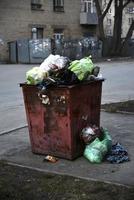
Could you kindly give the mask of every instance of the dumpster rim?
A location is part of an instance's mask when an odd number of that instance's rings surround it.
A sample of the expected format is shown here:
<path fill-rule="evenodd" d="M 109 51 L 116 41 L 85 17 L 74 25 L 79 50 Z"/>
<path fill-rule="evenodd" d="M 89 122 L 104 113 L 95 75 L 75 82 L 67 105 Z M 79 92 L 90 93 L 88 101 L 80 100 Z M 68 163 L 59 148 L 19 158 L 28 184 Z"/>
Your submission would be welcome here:
<path fill-rule="evenodd" d="M 103 78 L 101 78 L 101 79 L 89 81 L 86 81 L 79 83 L 71 85 L 57 85 L 59 86 L 55 85 L 56 86 L 52 85 L 51 88 L 72 88 L 83 85 L 87 85 L 98 82 L 102 82 L 106 80 Z M 35 87 L 36 86 L 37 88 L 38 85 L 31 84 L 27 84 L 25 81 L 24 83 L 20 83 L 20 87 L 26 86 L 31 87 Z"/>

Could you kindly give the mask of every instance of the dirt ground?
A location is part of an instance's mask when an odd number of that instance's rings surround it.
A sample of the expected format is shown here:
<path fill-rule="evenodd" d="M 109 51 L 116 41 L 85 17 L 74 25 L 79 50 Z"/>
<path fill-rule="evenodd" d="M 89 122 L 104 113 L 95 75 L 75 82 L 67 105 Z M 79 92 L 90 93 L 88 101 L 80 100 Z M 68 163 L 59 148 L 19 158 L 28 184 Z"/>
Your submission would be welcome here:
<path fill-rule="evenodd" d="M 134 188 L 129 188 L 124 186 L 114 185 L 98 182 L 92 181 L 88 181 L 81 179 L 68 176 L 64 176 L 44 173 L 19 167 L 9 165 L 4 162 L 0 162 L 0 199 L 3 200 L 60 200 L 115 200 L 134 200 Z"/>

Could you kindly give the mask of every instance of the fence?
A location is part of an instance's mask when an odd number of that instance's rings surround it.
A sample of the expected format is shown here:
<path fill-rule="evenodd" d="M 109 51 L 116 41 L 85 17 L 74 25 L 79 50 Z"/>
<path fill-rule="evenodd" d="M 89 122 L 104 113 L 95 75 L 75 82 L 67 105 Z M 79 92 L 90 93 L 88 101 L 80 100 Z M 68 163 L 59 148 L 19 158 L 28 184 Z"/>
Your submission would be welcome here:
<path fill-rule="evenodd" d="M 52 52 L 51 43 L 52 45 L 51 39 L 46 38 L 48 39 L 31 40 L 25 39 L 14 41 L 9 43 L 9 59 L 11 63 L 40 63 Z"/>
<path fill-rule="evenodd" d="M 56 40 L 55 43 L 52 39 L 48 38 L 35 40 L 31 40 L 25 39 L 14 41 L 9 43 L 9 54 L 10 62 L 13 63 L 41 63 L 49 54 L 54 53 L 52 54 L 57 54 L 69 57 L 71 60 L 78 59 L 83 58 L 81 57 L 92 55 L 93 58 L 99 58 L 101 57 L 102 47 L 102 43 L 95 38 L 85 38 L 74 40 L 64 40 L 66 41 Z"/>
<path fill-rule="evenodd" d="M 59 54 L 65 56 L 66 56 L 73 60 L 75 59 L 79 59 L 85 56 L 93 55 L 91 56 L 94 58 L 99 58 L 103 55 L 101 55 L 102 49 L 102 45 L 101 41 L 99 41 L 95 38 L 91 38 L 91 37 L 89 38 L 83 38 L 79 40 L 66 40 L 62 42 L 57 40 L 55 43 L 55 54 Z"/>
<path fill-rule="evenodd" d="M 123 50 L 122 49 L 121 56 L 127 56 L 134 57 L 134 39 L 129 39 L 128 43 L 127 44 Z M 110 56 L 111 52 L 111 47 L 113 42 L 112 37 L 107 37 L 109 38 L 105 38 L 105 42 L 103 44 L 103 56 L 106 57 Z"/>

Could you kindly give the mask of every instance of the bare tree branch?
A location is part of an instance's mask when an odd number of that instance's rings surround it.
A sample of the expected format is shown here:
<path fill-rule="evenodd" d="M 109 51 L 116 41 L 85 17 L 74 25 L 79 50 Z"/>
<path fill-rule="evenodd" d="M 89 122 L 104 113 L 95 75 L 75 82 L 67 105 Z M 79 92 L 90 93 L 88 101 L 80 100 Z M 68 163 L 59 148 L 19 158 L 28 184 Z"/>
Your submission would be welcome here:
<path fill-rule="evenodd" d="M 101 0 L 94 0 L 95 4 L 96 4 L 96 8 L 98 17 L 98 35 L 99 39 L 101 39 L 104 43 L 104 45 L 107 41 L 105 40 L 106 36 L 104 30 L 104 25 L 103 23 L 104 19 L 107 14 L 109 9 L 110 9 L 112 2 L 114 2 L 115 15 L 114 18 L 113 36 L 112 39 L 111 48 L 110 48 L 108 53 L 111 54 L 112 55 L 120 55 L 127 46 L 129 40 L 132 36 L 134 29 L 134 20 L 132 23 L 130 27 L 124 40 L 125 41 L 122 41 L 121 36 L 121 30 L 122 20 L 123 10 L 129 3 L 134 2 L 134 0 L 109 0 L 107 5 L 103 12 L 102 10 Z M 105 48 L 103 52 L 105 56 L 106 53 L 107 55 L 107 52 L 105 52 Z"/>
<path fill-rule="evenodd" d="M 133 20 L 131 25 L 128 31 L 125 39 L 122 44 L 121 49 L 122 53 L 129 40 L 132 36 L 134 29 L 134 20 Z"/>
<path fill-rule="evenodd" d="M 124 3 L 123 8 L 125 8 L 131 1 L 132 0 L 128 0 Z"/>
<path fill-rule="evenodd" d="M 106 15 L 110 7 L 112 2 L 113 2 L 113 0 L 109 0 L 109 1 L 105 10 L 102 15 L 102 17 L 103 19 Z"/>
<path fill-rule="evenodd" d="M 131 38 L 132 34 L 134 30 L 134 20 L 133 20 L 129 29 L 126 36 L 126 40 L 129 40 L 127 39 Z"/>

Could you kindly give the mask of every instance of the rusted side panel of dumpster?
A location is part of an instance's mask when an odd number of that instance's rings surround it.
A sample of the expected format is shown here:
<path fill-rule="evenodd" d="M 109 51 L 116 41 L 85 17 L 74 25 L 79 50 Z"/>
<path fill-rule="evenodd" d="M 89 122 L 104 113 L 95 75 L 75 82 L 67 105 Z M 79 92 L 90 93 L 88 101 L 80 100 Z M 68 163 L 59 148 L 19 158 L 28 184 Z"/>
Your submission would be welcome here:
<path fill-rule="evenodd" d="M 100 112 L 101 100 L 102 82 L 93 82 L 87 85 L 79 85 L 79 87 L 72 88 L 72 90 L 70 90 L 70 114 L 71 134 L 73 143 L 72 146 L 72 150 L 73 154 L 78 155 L 83 153 L 83 145 L 81 141 L 80 136 L 81 132 L 84 127 L 89 126 L 95 124 L 98 126 L 100 125 Z"/>
<path fill-rule="evenodd" d="M 82 129 L 86 126 L 92 124 L 99 125 L 100 121 L 100 113 L 101 95 L 102 81 L 96 81 L 89 84 L 84 84 L 72 86 L 64 87 L 54 87 L 49 89 L 42 95 L 40 100 L 39 95 L 39 89 L 35 86 L 28 85 L 24 84 L 22 85 L 24 98 L 27 117 L 30 137 L 32 150 L 34 153 L 43 154 L 49 154 L 55 156 L 61 157 L 67 159 L 73 159 L 82 155 L 84 149 L 84 145 L 80 138 L 80 134 Z M 44 102 L 44 96 L 49 98 L 49 103 Z"/>
<path fill-rule="evenodd" d="M 71 151 L 72 151 L 71 146 L 70 124 L 69 117 L 68 119 L 69 108 L 67 100 L 68 100 L 68 93 L 69 92 L 64 89 L 56 90 L 49 90 L 47 93 L 48 98 L 49 96 L 50 101 L 50 105 L 44 105 L 40 99 L 39 100 L 38 94 L 39 90 L 34 86 L 23 86 L 23 91 L 24 97 L 27 116 L 29 131 L 31 142 L 32 150 L 34 153 L 45 154 L 49 154 L 70 159 Z M 63 102 L 59 102 L 61 96 L 64 96 L 67 102 L 63 105 Z"/>

